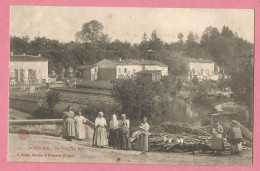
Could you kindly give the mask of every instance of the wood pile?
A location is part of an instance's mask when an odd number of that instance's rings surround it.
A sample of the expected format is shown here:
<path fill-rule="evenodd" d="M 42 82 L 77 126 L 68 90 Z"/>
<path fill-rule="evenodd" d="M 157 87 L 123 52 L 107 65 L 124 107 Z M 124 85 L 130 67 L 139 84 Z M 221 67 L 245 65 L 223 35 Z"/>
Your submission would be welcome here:
<path fill-rule="evenodd" d="M 194 152 L 192 153 L 199 152 L 203 152 L 212 151 L 211 146 L 211 136 L 212 126 L 205 127 L 201 128 L 195 127 L 189 124 L 177 123 L 171 123 L 167 122 L 160 125 L 160 127 L 153 131 L 152 136 L 151 134 L 149 140 L 151 151 L 170 152 Z M 240 127 L 243 134 L 243 140 L 247 146 L 252 146 L 252 132 L 247 129 L 243 125 L 239 124 Z M 230 144 L 224 138 L 224 152 L 231 152 Z M 228 129 L 225 126 L 224 129 Z"/>
<path fill-rule="evenodd" d="M 160 133 L 162 134 L 155 134 L 157 135 L 152 134 L 149 139 L 150 145 L 152 151 L 158 151 L 177 152 L 192 152 L 200 150 L 207 151 L 210 149 L 210 137 L 206 136 L 201 136 L 185 134 L 186 133 L 178 134 Z"/>

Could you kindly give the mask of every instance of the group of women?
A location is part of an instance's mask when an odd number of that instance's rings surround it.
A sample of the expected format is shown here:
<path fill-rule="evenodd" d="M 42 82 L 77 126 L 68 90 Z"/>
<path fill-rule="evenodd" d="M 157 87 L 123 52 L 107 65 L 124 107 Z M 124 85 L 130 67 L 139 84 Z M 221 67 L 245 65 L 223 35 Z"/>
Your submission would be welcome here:
<path fill-rule="evenodd" d="M 62 130 L 61 135 L 62 133 L 62 138 L 66 139 L 67 141 L 71 141 L 72 139 L 76 139 L 81 140 L 87 137 L 85 135 L 85 130 L 84 123 L 88 120 L 83 116 L 82 115 L 81 111 L 78 111 L 76 116 L 75 116 L 71 106 L 69 106 L 66 110 L 63 117 L 63 121 Z"/>
<path fill-rule="evenodd" d="M 95 120 L 95 126 L 92 145 L 95 147 L 103 148 L 103 147 L 108 145 L 117 149 L 127 150 L 131 149 L 130 134 L 129 127 L 130 129 L 130 121 L 127 119 L 125 114 L 122 113 L 120 121 L 115 114 L 111 115 L 111 119 L 109 123 L 109 138 L 106 129 L 107 125 L 108 126 L 104 116 L 103 112 L 98 112 L 98 116 Z M 75 116 L 70 105 L 65 112 L 63 117 L 62 136 L 66 140 L 70 141 L 73 139 L 83 140 L 82 139 L 86 138 L 84 122 L 88 122 L 86 118 L 82 116 L 81 111 L 77 112 L 77 115 Z M 144 123 L 141 123 L 140 130 L 134 133 L 132 138 L 137 138 L 139 135 L 149 131 L 149 126 L 145 117 L 144 119 Z"/>
<path fill-rule="evenodd" d="M 121 120 L 117 120 L 117 116 L 114 114 L 112 115 L 111 120 L 109 123 L 109 127 L 110 129 L 109 134 L 109 138 L 107 138 L 107 134 L 106 129 L 107 124 L 105 119 L 103 116 L 103 112 L 99 112 L 97 117 L 95 121 L 95 129 L 93 139 L 93 146 L 96 147 L 100 147 L 102 148 L 107 145 L 118 149 L 122 149 L 126 150 L 131 149 L 130 136 L 129 127 L 130 129 L 130 121 L 126 119 L 126 115 L 124 114 L 121 115 Z"/>

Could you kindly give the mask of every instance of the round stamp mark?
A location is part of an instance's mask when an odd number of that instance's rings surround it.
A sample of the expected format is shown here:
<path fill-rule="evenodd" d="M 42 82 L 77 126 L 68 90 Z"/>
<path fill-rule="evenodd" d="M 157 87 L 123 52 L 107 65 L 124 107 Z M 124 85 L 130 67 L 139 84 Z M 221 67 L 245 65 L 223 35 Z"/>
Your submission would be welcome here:
<path fill-rule="evenodd" d="M 27 130 L 23 129 L 19 129 L 21 130 L 18 132 L 18 138 L 22 140 L 23 140 L 27 139 L 29 135 Z"/>

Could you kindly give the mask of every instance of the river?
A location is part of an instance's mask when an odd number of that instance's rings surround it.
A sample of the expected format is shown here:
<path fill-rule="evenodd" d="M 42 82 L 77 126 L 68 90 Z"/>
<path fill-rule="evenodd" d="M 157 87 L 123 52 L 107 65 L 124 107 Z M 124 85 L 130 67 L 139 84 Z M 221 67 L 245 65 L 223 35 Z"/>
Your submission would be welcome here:
<path fill-rule="evenodd" d="M 163 117 L 159 117 L 153 120 L 153 124 L 155 125 L 159 125 L 160 123 L 169 122 L 179 122 L 192 124 L 197 125 L 206 125 L 210 124 L 210 115 L 212 111 L 210 107 L 200 105 L 196 105 L 191 103 L 188 103 L 182 100 L 172 100 L 168 106 L 168 109 L 165 113 Z"/>

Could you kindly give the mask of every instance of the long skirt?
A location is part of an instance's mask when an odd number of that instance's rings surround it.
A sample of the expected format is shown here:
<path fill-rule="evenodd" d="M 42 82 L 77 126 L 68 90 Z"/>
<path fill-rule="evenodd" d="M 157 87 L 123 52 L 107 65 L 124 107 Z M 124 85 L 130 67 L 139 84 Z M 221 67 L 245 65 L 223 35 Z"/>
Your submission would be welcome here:
<path fill-rule="evenodd" d="M 85 138 L 86 138 L 85 131 L 85 127 L 83 123 L 81 122 L 79 122 L 75 124 L 76 131 L 75 135 L 75 139 L 77 139 L 81 140 Z"/>
<path fill-rule="evenodd" d="M 108 145 L 107 134 L 106 129 L 103 127 L 97 127 L 94 132 L 93 138 L 93 142 L 92 145 L 95 146 L 102 147 Z"/>
<path fill-rule="evenodd" d="M 116 130 L 110 129 L 109 138 L 108 145 L 115 148 L 120 149 L 119 135 L 120 131 L 119 129 L 114 129 Z"/>
<path fill-rule="evenodd" d="M 144 151 L 148 151 L 150 150 L 149 145 L 149 135 L 144 133 L 140 134 L 137 138 L 136 143 L 134 145 L 134 149 L 137 150 Z"/>
<path fill-rule="evenodd" d="M 131 146 L 130 137 L 129 133 L 123 133 L 123 131 L 120 131 L 119 135 L 120 149 L 123 150 L 127 150 L 131 149 Z"/>
<path fill-rule="evenodd" d="M 63 119 L 62 128 L 61 134 L 63 139 L 67 139 L 68 135 L 67 136 L 67 131 L 66 128 L 67 130 L 66 126 L 67 128 L 66 123 L 66 119 Z"/>
<path fill-rule="evenodd" d="M 71 118 L 67 118 L 66 121 L 66 128 L 67 136 L 70 137 L 74 137 L 75 135 L 75 129 L 74 120 Z"/>

